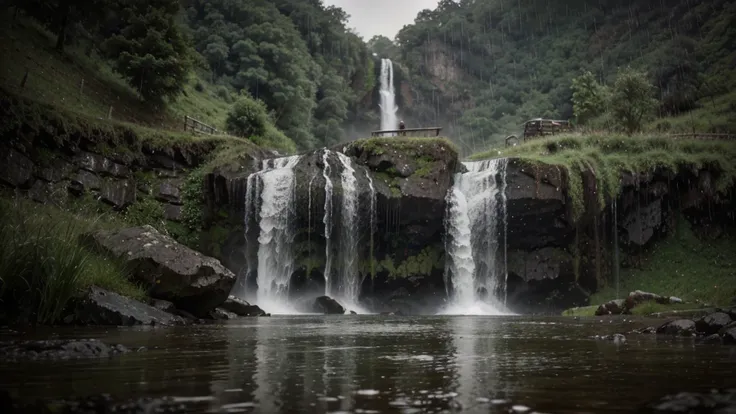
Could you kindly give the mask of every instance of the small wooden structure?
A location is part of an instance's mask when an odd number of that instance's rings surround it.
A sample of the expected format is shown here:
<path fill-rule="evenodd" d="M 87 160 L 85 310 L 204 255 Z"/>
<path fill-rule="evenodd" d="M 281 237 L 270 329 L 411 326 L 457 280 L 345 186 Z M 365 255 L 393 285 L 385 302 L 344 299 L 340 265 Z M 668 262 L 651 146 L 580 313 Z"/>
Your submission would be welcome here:
<path fill-rule="evenodd" d="M 411 128 L 392 130 L 380 130 L 371 132 L 371 137 L 390 137 L 394 136 L 409 137 L 438 137 L 442 128 L 440 127 L 429 127 L 427 128 Z"/>
<path fill-rule="evenodd" d="M 184 126 L 184 131 L 191 131 L 197 133 L 201 133 L 211 135 L 216 135 L 220 134 L 220 131 L 213 127 L 195 119 L 185 115 Z"/>
<path fill-rule="evenodd" d="M 561 120 L 556 120 L 537 118 L 528 121 L 524 123 L 523 140 L 525 141 L 529 138 L 542 137 L 572 131 L 572 126 L 569 121 Z"/>

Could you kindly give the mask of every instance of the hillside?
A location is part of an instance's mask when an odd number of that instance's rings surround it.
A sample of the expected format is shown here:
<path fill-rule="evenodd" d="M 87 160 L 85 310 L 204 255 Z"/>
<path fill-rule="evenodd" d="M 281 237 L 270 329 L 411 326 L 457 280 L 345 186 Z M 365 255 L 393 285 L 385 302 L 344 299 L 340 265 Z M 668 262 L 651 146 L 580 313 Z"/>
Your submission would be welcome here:
<path fill-rule="evenodd" d="M 485 2 L 444 0 L 433 10 L 421 11 L 413 24 L 405 27 L 396 38 L 402 62 L 408 69 L 413 102 L 401 108 L 414 124 L 445 124 L 453 137 L 460 141 L 464 152 L 476 152 L 510 134 L 518 134 L 522 123 L 530 118 L 543 117 L 570 119 L 574 117 L 571 92 L 572 79 L 590 70 L 601 83 L 610 85 L 620 68 L 628 66 L 645 72 L 654 87 L 657 106 L 647 124 L 647 129 L 713 132 L 733 132 L 736 128 L 731 117 L 736 105 L 736 33 L 731 29 L 736 23 L 736 2 L 723 0 L 695 3 L 684 0 L 669 3 L 627 0 L 623 2 L 578 0 L 573 2 L 528 0 L 522 1 L 497 0 Z M 670 118 L 658 123 L 655 116 Z"/>

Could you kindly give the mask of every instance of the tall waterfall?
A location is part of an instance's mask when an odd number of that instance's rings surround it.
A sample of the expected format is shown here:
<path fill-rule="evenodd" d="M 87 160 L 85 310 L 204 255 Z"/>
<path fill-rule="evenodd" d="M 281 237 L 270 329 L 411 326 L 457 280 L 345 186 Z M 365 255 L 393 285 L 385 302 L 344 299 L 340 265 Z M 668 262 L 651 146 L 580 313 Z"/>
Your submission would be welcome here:
<path fill-rule="evenodd" d="M 332 290 L 331 276 L 332 268 L 331 245 L 332 221 L 332 207 L 333 185 L 330 178 L 331 168 L 329 164 L 329 155 L 332 151 L 325 149 L 323 155 L 323 176 L 325 180 L 325 191 L 324 214 L 323 221 L 324 225 L 325 247 L 325 266 L 324 270 L 325 286 L 325 295 L 330 295 Z"/>
<path fill-rule="evenodd" d="M 358 266 L 358 227 L 358 196 L 357 181 L 351 159 L 344 154 L 338 152 L 337 156 L 342 166 L 341 181 L 342 187 L 342 196 L 340 246 L 340 259 L 338 296 L 351 306 L 357 304 L 361 283 Z"/>
<path fill-rule="evenodd" d="M 447 241 L 446 284 L 452 283 L 453 294 L 451 305 L 442 313 L 455 314 L 506 314 L 503 303 L 506 295 L 506 254 L 505 245 L 506 219 L 505 178 L 507 162 L 504 158 L 477 162 L 469 162 L 463 163 L 469 172 L 454 175 L 454 185 L 448 193 L 447 201 L 446 226 Z"/>
<path fill-rule="evenodd" d="M 251 230 L 251 217 L 256 216 L 259 229 L 257 257 L 257 301 L 261 307 L 272 313 L 290 312 L 287 304 L 289 281 L 294 269 L 293 244 L 295 233 L 295 198 L 296 182 L 293 169 L 300 160 L 300 155 L 274 159 L 264 160 L 260 171 L 248 177 L 248 192 L 246 196 L 246 241 Z M 249 260 L 247 278 L 256 267 L 256 265 Z"/>
<path fill-rule="evenodd" d="M 381 130 L 396 130 L 398 127 L 397 113 L 398 109 L 396 105 L 395 94 L 393 65 L 391 59 L 382 59 L 380 82 L 380 104 L 379 104 L 381 111 Z"/>

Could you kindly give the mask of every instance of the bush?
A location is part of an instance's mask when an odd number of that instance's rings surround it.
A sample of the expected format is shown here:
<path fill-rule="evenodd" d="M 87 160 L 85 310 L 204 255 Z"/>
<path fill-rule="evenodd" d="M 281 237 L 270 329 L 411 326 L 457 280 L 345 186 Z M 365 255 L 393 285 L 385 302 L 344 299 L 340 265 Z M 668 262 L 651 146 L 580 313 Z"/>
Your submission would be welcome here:
<path fill-rule="evenodd" d="M 143 290 L 128 281 L 126 271 L 121 263 L 105 258 L 87 250 L 78 241 L 80 234 L 93 229 L 95 223 L 50 207 L 35 205 L 26 201 L 2 201 L 0 203 L 0 309 L 35 323 L 52 323 L 59 320 L 68 302 L 83 289 L 91 285 L 96 285 L 129 296 L 140 298 L 144 296 Z"/>
<path fill-rule="evenodd" d="M 244 94 L 236 102 L 233 106 L 226 120 L 226 125 L 228 132 L 237 136 L 248 138 L 254 135 L 263 136 L 266 132 L 266 127 L 270 122 L 266 106 L 263 102 Z"/>
<path fill-rule="evenodd" d="M 272 125 L 267 125 L 265 133 L 261 136 L 256 135 L 250 137 L 250 140 L 262 148 L 267 148 L 276 150 L 286 154 L 291 154 L 296 152 L 296 144 L 282 132 Z"/>
<path fill-rule="evenodd" d="M 216 88 L 216 96 L 228 103 L 232 103 L 233 101 L 231 93 L 227 87 L 221 85 Z"/>

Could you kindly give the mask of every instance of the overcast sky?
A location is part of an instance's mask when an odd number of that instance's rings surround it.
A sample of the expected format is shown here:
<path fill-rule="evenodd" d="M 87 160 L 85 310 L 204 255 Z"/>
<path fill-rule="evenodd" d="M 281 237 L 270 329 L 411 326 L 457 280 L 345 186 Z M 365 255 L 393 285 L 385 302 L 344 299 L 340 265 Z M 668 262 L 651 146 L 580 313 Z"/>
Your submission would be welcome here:
<path fill-rule="evenodd" d="M 439 0 L 324 0 L 324 4 L 338 6 L 344 10 L 350 15 L 349 28 L 355 28 L 360 36 L 367 41 L 375 35 L 380 34 L 392 39 L 404 25 L 413 23 L 418 12 L 424 9 L 435 9 Z"/>

